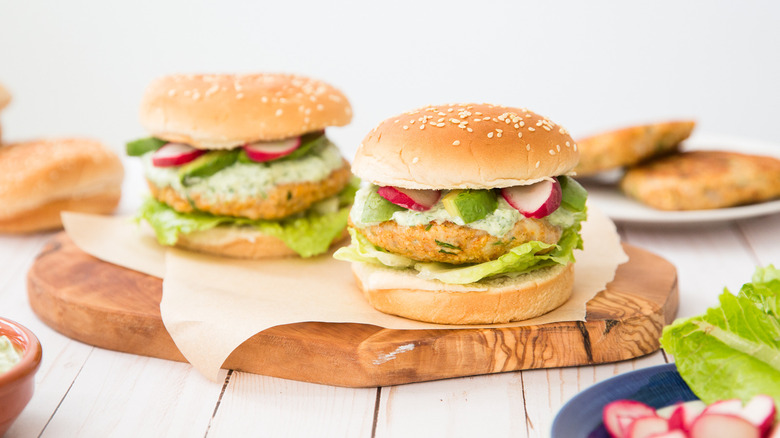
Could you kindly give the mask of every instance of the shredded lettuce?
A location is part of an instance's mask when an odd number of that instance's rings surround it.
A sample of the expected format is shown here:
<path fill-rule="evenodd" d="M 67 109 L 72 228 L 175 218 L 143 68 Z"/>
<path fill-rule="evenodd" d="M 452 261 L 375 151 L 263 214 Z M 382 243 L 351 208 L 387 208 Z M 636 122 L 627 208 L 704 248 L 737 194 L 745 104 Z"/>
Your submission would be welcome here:
<path fill-rule="evenodd" d="M 154 230 L 159 243 L 165 245 L 174 245 L 180 236 L 225 225 L 252 227 L 263 233 L 279 238 L 290 248 L 303 257 L 309 257 L 326 252 L 333 240 L 337 238 L 346 226 L 351 202 L 357 189 L 358 181 L 353 181 L 333 200 L 337 202 L 324 201 L 320 206 L 316 205 L 304 214 L 276 221 L 268 220 L 254 220 L 238 217 L 213 215 L 203 212 L 181 213 L 158 201 L 150 198 L 145 201 L 138 212 L 137 219 L 147 221 Z"/>
<path fill-rule="evenodd" d="M 552 245 L 537 241 L 527 242 L 512 249 L 507 253 L 495 260 L 477 264 L 457 265 L 432 262 L 419 262 L 398 254 L 394 254 L 374 245 L 360 233 L 350 227 L 349 231 L 352 238 L 352 245 L 340 248 L 333 256 L 340 260 L 376 264 L 398 269 L 415 269 L 419 278 L 441 281 L 452 284 L 467 284 L 477 282 L 488 277 L 497 275 L 516 276 L 557 264 L 565 265 L 574 261 L 573 249 L 581 249 L 583 244 L 580 236 L 581 222 L 586 216 L 586 211 L 573 212 L 568 211 L 560 213 L 561 222 L 570 224 L 564 230 L 558 244 Z"/>
<path fill-rule="evenodd" d="M 768 394 L 774 398 L 776 405 L 780 407 L 780 319 L 777 306 L 780 302 L 780 270 L 770 265 L 756 270 L 751 282 L 743 285 L 736 296 L 725 289 L 719 300 L 719 306 L 709 309 L 702 315 L 679 320 L 664 328 L 661 340 L 662 347 L 674 356 L 678 371 L 694 393 L 706 403 L 724 399 L 737 398 L 746 401 L 758 394 Z"/>

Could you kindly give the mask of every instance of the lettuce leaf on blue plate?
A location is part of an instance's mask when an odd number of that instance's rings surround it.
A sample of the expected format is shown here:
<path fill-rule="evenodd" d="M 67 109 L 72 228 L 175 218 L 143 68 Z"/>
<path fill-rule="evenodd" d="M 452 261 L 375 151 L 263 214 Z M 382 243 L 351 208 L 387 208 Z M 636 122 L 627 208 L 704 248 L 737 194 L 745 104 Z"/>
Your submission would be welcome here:
<path fill-rule="evenodd" d="M 770 265 L 764 268 L 758 268 L 752 282 L 744 284 L 737 296 L 726 290 L 719 298 L 720 306 L 708 309 L 704 315 L 678 320 L 664 328 L 661 340 L 662 347 L 674 356 L 676 366 L 682 377 L 697 396 L 707 403 L 725 399 L 736 398 L 746 401 L 758 394 L 767 394 L 775 399 L 776 405 L 780 406 L 780 319 L 777 314 L 780 297 L 780 270 Z"/>

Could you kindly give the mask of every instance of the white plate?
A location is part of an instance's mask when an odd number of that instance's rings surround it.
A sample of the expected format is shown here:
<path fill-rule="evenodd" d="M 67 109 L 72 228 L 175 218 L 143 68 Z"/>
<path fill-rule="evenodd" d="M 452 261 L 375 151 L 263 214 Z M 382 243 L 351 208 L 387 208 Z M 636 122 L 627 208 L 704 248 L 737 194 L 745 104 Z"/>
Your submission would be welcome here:
<path fill-rule="evenodd" d="M 590 202 L 597 206 L 612 219 L 617 222 L 647 224 L 694 224 L 708 222 L 716 222 L 756 217 L 780 212 L 780 199 L 761 203 L 735 207 L 709 210 L 671 211 L 665 211 L 653 209 L 625 196 L 619 189 L 616 184 L 603 184 L 585 179 L 580 181 L 588 191 Z M 695 150 L 700 149 L 732 151 L 751 154 L 772 156 L 780 158 L 780 144 L 728 137 L 695 136 L 683 143 L 682 150 Z"/>

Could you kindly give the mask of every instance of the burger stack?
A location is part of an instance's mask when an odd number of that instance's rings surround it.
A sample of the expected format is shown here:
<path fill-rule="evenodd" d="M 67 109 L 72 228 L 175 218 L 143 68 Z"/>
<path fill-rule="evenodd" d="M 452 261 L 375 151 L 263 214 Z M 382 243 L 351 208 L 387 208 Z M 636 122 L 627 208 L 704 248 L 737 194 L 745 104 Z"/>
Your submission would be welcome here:
<path fill-rule="evenodd" d="M 282 74 L 222 75 L 173 75 L 160 78 L 151 83 L 144 94 L 140 111 L 141 123 L 152 136 L 126 144 L 128 155 L 140 157 L 151 193 L 139 212 L 139 217 L 153 227 L 159 242 L 201 252 L 240 258 L 295 256 L 309 257 L 327 251 L 331 244 L 344 237 L 349 208 L 357 188 L 347 162 L 326 135 L 324 128 L 348 124 L 352 116 L 351 105 L 342 93 L 324 82 L 299 76 Z"/>

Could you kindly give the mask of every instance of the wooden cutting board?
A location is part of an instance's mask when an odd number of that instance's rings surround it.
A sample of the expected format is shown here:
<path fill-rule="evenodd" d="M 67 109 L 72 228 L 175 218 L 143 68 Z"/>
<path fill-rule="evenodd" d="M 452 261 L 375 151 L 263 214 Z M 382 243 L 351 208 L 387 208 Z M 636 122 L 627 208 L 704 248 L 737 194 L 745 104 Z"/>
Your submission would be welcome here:
<path fill-rule="evenodd" d="M 273 327 L 255 335 L 233 352 L 224 364 L 225 368 L 302 381 L 353 387 L 383 386 L 455 377 L 528 369 L 593 364 L 629 359 L 657 351 L 662 327 L 672 321 L 678 306 L 677 272 L 674 266 L 659 256 L 629 245 L 623 245 L 630 260 L 618 268 L 614 281 L 588 303 L 586 320 L 523 327 L 433 330 L 393 330 L 362 324 L 307 322 Z M 42 250 L 28 273 L 28 295 L 32 308 L 45 323 L 68 337 L 102 348 L 177 361 L 186 361 L 163 326 L 159 309 L 163 285 L 160 279 L 98 260 L 80 250 L 64 232 L 56 235 Z"/>

